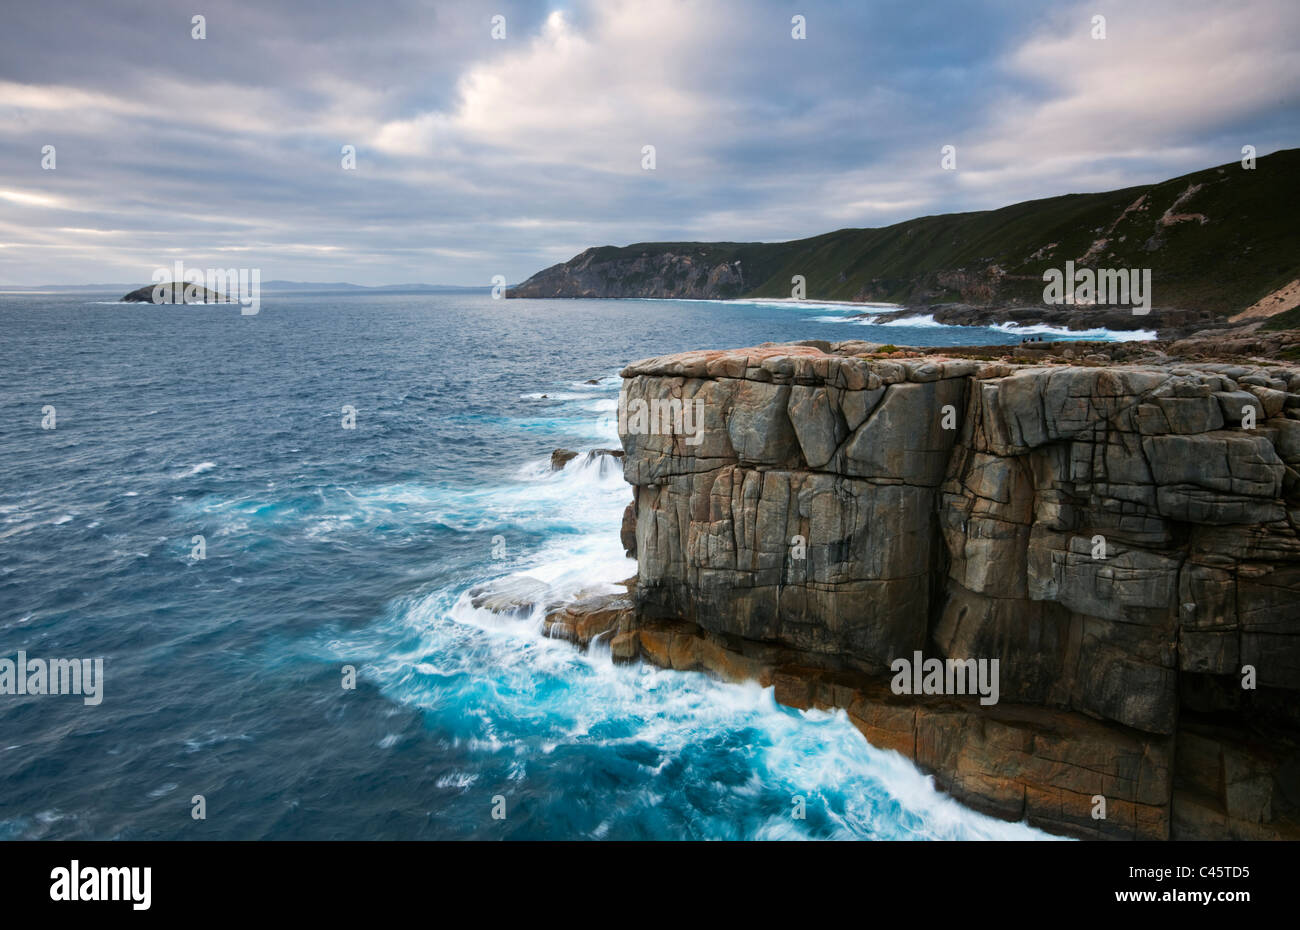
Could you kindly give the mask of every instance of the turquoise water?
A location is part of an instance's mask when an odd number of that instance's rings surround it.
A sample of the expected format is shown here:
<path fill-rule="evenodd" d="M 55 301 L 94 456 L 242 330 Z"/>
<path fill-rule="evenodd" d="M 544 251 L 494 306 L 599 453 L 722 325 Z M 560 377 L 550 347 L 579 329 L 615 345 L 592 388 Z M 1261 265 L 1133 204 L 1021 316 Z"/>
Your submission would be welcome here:
<path fill-rule="evenodd" d="M 616 372 L 630 360 L 675 351 L 813 338 L 939 345 L 1008 342 L 1004 331 L 850 324 L 838 308 L 668 301 L 495 301 L 485 296 L 267 296 L 257 317 L 224 308 L 114 307 L 111 296 L 0 295 L 0 657 L 105 658 L 103 703 L 90 708 L 75 696 L 0 696 L 0 838 L 436 839 L 447 838 L 1035 838 L 1040 832 L 976 815 L 945 797 L 899 755 L 870 748 L 842 715 L 777 707 L 769 690 L 639 666 L 623 667 L 539 636 L 536 619 L 507 619 L 473 610 L 463 595 L 471 585 L 521 572 L 544 580 L 561 593 L 609 586 L 636 571 L 618 544 L 619 517 L 631 493 L 618 470 L 578 460 L 557 474 L 547 467 L 551 449 L 615 447 Z M 343 665 L 357 668 L 356 690 L 341 688 Z M 206 798 L 206 820 L 191 818 L 193 796 Z M 356 408 L 356 429 L 342 429 L 343 405 Z M 56 408 L 56 429 L 40 428 L 45 405 Z M 806 820 L 791 817 L 794 796 L 806 799 Z M 205 537 L 206 558 L 192 559 L 193 536 Z"/>

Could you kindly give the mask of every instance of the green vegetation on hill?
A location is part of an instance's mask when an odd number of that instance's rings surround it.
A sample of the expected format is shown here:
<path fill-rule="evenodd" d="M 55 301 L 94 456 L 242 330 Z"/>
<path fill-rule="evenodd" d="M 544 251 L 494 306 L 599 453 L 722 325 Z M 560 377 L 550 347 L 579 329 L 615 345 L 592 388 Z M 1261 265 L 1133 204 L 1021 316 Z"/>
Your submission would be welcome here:
<path fill-rule="evenodd" d="M 1300 329 L 1300 306 L 1268 318 L 1260 330 L 1265 331 L 1278 331 L 1296 329 Z"/>
<path fill-rule="evenodd" d="M 513 290 L 511 296 L 631 296 L 790 297 L 793 276 L 805 277 L 807 299 L 886 301 L 913 304 L 960 302 L 975 304 L 1041 302 L 1044 272 L 1073 260 L 1078 267 L 1151 269 L 1155 306 L 1232 314 L 1246 307 L 1300 275 L 1300 227 L 1293 214 L 1300 201 L 1300 150 L 1290 149 L 1259 158 L 1253 171 L 1235 162 L 1158 183 L 1102 193 L 1065 195 L 986 211 L 922 217 L 879 229 L 844 229 L 807 239 L 778 243 L 645 243 L 589 249 L 568 262 L 543 270 Z M 705 277 L 704 268 L 724 272 Z"/>

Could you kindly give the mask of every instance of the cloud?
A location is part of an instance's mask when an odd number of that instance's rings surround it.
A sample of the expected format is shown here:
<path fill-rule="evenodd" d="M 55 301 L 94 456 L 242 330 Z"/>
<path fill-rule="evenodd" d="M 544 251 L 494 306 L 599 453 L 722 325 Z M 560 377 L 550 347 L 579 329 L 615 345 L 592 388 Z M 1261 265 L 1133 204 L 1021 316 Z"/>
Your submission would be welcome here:
<path fill-rule="evenodd" d="M 970 189 L 1012 193 L 1024 187 L 1012 179 L 1065 184 L 1058 191 L 1132 184 L 1132 166 L 1164 165 L 1163 174 L 1176 174 L 1234 160 L 1245 143 L 1267 148 L 1296 143 L 1296 124 L 1253 134 L 1246 127 L 1264 128 L 1282 98 L 1295 105 L 1300 84 L 1300 50 L 1293 38 L 1300 26 L 1300 8 L 1264 0 L 1242 0 L 1231 5 L 1194 0 L 1154 0 L 1143 5 L 1077 4 L 1059 13 L 1002 59 L 1000 67 L 1029 91 L 1001 100 L 990 123 L 966 146 L 961 180 Z M 1105 15 L 1105 39 L 1092 38 L 1092 16 Z"/>
<path fill-rule="evenodd" d="M 190 265 L 245 263 L 271 278 L 486 284 L 498 272 L 515 281 L 591 245 L 669 239 L 773 240 L 813 235 L 846 226 L 885 225 L 917 215 L 994 207 L 1023 199 L 1148 182 L 1233 159 L 1248 142 L 1265 154 L 1300 137 L 1300 8 L 1288 0 L 1096 2 L 1047 7 L 1033 0 L 917 4 L 908 0 L 806 3 L 807 40 L 790 38 L 790 7 L 776 0 L 577 0 L 555 9 L 519 0 L 434 5 L 408 0 L 301 7 L 289 2 L 215 0 L 207 6 L 208 40 L 190 40 L 188 17 L 166 17 L 145 1 L 52 0 L 7 11 L 0 52 L 0 283 L 145 279 L 162 258 L 181 254 Z M 940 169 L 940 147 L 957 145 L 958 171 Z M 40 149 L 57 145 L 58 169 L 41 170 Z M 1089 37 L 1095 13 L 1107 15 L 1107 39 Z M 507 39 L 491 38 L 491 16 L 507 17 Z M 656 146 L 657 168 L 641 169 L 642 146 Z M 343 170 L 341 147 L 357 148 L 357 170 Z"/>
<path fill-rule="evenodd" d="M 640 174 L 643 145 L 664 150 L 666 165 L 677 171 L 701 170 L 701 147 L 691 143 L 728 131 L 730 106 L 699 81 L 699 74 L 691 67 L 726 23 L 715 21 L 719 7 L 706 7 L 681 0 L 665 0 L 652 4 L 613 0 L 592 7 L 585 28 L 573 23 L 561 9 L 550 12 L 537 34 L 510 44 L 498 43 L 499 53 L 472 65 L 457 81 L 453 107 L 385 122 L 369 142 L 390 155 L 433 157 L 487 150 L 516 164 L 551 164 L 610 174 Z"/>
<path fill-rule="evenodd" d="M 27 191 L 20 191 L 0 190 L 0 199 L 25 206 L 59 209 L 67 209 L 61 198 L 44 194 L 38 194 Z"/>

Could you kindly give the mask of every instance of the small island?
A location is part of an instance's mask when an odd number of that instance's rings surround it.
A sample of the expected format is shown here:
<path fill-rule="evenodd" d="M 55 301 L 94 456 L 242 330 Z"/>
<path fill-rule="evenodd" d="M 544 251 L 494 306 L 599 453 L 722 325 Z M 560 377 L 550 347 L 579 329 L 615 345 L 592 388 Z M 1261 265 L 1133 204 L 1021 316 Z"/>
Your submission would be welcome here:
<path fill-rule="evenodd" d="M 119 302 L 166 304 L 198 304 L 229 303 L 233 301 L 228 297 L 201 285 L 184 282 L 171 281 L 166 283 L 146 285 L 123 296 Z M 161 288 L 160 299 L 155 299 L 155 290 Z M 191 289 L 190 298 L 186 299 L 186 289 Z"/>

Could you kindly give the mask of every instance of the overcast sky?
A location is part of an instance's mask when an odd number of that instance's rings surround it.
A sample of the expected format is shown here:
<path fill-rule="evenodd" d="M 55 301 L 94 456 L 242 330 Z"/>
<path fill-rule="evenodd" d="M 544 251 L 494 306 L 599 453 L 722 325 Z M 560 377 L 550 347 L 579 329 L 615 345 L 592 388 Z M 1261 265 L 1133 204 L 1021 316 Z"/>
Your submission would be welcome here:
<path fill-rule="evenodd" d="M 512 283 L 590 246 L 660 240 L 786 240 L 851 226 L 879 226 L 926 214 L 996 207 L 1031 198 L 1150 182 L 1237 159 L 1246 143 L 1262 154 L 1300 144 L 1300 2 L 1293 0 L 1074 2 L 653 0 L 553 3 L 316 0 L 312 3 L 128 0 L 5 2 L 0 13 L 0 284 L 140 282 L 161 266 L 260 268 L 264 280 L 486 284 L 499 273 Z M 943 145 L 956 145 L 957 170 L 940 168 Z M 795 13 L 806 17 L 806 40 L 790 36 Z M 356 170 L 341 167 L 344 145 L 356 146 Z M 206 39 L 191 38 L 196 13 L 206 16 Z M 644 145 L 655 145 L 656 169 L 642 168 Z M 55 146 L 55 170 L 42 169 L 42 148 Z M 505 39 L 491 37 L 495 14 L 505 16 Z M 1092 38 L 1096 14 L 1105 15 L 1106 39 Z"/>

